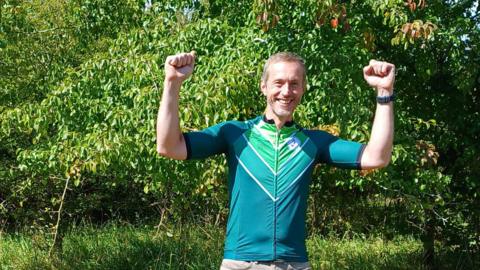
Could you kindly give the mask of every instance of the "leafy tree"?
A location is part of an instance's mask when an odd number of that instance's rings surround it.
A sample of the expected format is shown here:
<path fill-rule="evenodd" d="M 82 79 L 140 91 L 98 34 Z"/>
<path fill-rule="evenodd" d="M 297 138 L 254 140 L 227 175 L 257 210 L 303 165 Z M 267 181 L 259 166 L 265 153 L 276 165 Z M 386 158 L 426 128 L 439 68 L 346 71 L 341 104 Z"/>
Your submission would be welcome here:
<path fill-rule="evenodd" d="M 397 65 L 396 135 L 392 164 L 382 171 L 350 172 L 319 166 L 315 171 L 309 214 L 311 230 L 326 233 L 382 233 L 387 239 L 391 234 L 404 233 L 420 235 L 424 241 L 426 265 L 433 268 L 434 239 L 472 254 L 466 266 L 473 266 L 480 247 L 479 218 L 480 173 L 478 165 L 479 104 L 479 8 L 475 1 L 420 1 L 408 0 L 360 1 L 266 0 L 244 1 L 154 1 L 151 7 L 143 1 L 130 1 L 120 4 L 102 0 L 62 2 L 40 1 L 3 1 L 1 5 L 0 60 L 0 179 L 0 218 L 11 224 L 23 225 L 31 223 L 55 227 L 59 206 L 63 203 L 63 218 L 103 220 L 114 216 L 133 219 L 159 213 L 161 223 L 168 219 L 181 220 L 202 217 L 208 222 L 223 222 L 226 216 L 225 161 L 221 156 L 203 161 L 175 162 L 158 157 L 155 152 L 154 126 L 163 78 L 163 62 L 168 54 L 195 49 L 199 55 L 194 76 L 185 86 L 181 95 L 181 125 L 186 130 L 201 129 L 218 122 L 230 119 L 247 119 L 262 112 L 264 105 L 258 86 L 263 61 L 274 52 L 286 50 L 295 52 L 306 58 L 309 86 L 295 119 L 308 128 L 321 128 L 349 139 L 367 143 L 374 106 L 374 93 L 363 81 L 360 70 L 372 57 L 388 61 Z"/>

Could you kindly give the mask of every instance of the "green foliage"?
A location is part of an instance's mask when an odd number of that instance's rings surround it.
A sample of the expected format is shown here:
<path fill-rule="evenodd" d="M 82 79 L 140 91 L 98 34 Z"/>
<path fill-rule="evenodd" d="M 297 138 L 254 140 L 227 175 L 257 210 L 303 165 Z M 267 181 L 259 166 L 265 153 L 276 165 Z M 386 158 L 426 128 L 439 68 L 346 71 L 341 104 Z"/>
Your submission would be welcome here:
<path fill-rule="evenodd" d="M 189 225 L 170 227 L 162 227 L 158 230 L 148 227 L 134 227 L 130 225 L 110 225 L 100 228 L 89 226 L 73 228 L 66 233 L 62 252 L 49 258 L 45 247 L 49 240 L 48 236 L 37 233 L 31 234 L 0 235 L 0 261 L 5 269 L 29 269 L 33 268 L 50 269 L 210 269 L 218 268 L 221 261 L 224 232 L 217 227 L 208 226 L 204 227 Z M 421 242 L 410 237 L 397 237 L 390 242 L 378 238 L 357 236 L 350 239 L 340 239 L 314 235 L 306 242 L 313 269 L 421 269 Z M 446 248 L 440 246 L 442 265 L 447 269 L 453 268 L 460 269 L 475 269 L 475 265 L 467 260 L 458 261 L 456 257 L 465 256 L 465 254 L 452 252 Z"/>
<path fill-rule="evenodd" d="M 437 239 L 473 252 L 479 249 L 480 204 L 479 133 L 479 17 L 472 12 L 474 1 L 430 1 L 424 6 L 403 5 L 407 1 L 269 1 L 153 1 L 152 8 L 145 8 L 144 1 L 127 1 L 121 4 L 102 0 L 85 1 L 5 1 L 1 3 L 0 44 L 0 225 L 28 225 L 52 227 L 66 179 L 72 180 L 72 185 L 67 193 L 63 217 L 72 220 L 87 218 L 98 221 L 114 217 L 137 219 L 149 216 L 178 220 L 203 218 L 206 223 L 225 222 L 226 213 L 225 160 L 221 157 L 200 161 L 177 162 L 158 157 L 155 151 L 155 123 L 163 77 L 163 62 L 168 55 L 178 52 L 196 50 L 198 57 L 193 77 L 183 86 L 180 103 L 181 125 L 184 130 L 197 130 L 222 121 L 233 119 L 243 120 L 262 113 L 265 105 L 258 86 L 263 61 L 274 52 L 288 50 L 303 56 L 307 63 L 309 86 L 295 119 L 304 127 L 326 129 L 345 138 L 367 143 L 374 109 L 374 93 L 363 81 L 361 70 L 371 57 L 389 61 L 397 66 L 396 131 L 392 162 L 387 169 L 370 172 L 351 172 L 320 166 L 315 171 L 309 216 L 311 230 L 326 233 L 379 233 L 388 236 L 398 233 L 425 234 L 425 226 L 433 222 Z"/>
<path fill-rule="evenodd" d="M 212 269 L 217 268 L 221 261 L 223 234 L 218 228 L 210 227 L 179 226 L 175 228 L 163 228 L 155 229 L 143 227 L 139 228 L 123 225 L 111 225 L 101 228 L 97 228 L 90 226 L 80 228 L 74 228 L 66 234 L 62 252 L 49 257 L 45 247 L 50 240 L 46 235 L 38 234 L 29 235 L 25 234 L 18 234 L 10 236 L 0 236 L 0 262 L 5 269 L 30 269 L 34 268 L 45 269 Z"/>

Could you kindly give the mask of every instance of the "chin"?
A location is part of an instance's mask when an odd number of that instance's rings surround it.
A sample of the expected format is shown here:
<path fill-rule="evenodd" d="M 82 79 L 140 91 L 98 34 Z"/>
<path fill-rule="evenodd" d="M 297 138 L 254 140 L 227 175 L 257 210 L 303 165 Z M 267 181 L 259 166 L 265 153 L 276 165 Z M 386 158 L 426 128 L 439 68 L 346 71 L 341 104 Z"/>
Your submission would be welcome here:
<path fill-rule="evenodd" d="M 288 117 L 292 116 L 293 112 L 293 109 L 292 111 L 281 109 L 276 109 L 278 110 L 274 110 L 274 113 L 279 117 Z"/>

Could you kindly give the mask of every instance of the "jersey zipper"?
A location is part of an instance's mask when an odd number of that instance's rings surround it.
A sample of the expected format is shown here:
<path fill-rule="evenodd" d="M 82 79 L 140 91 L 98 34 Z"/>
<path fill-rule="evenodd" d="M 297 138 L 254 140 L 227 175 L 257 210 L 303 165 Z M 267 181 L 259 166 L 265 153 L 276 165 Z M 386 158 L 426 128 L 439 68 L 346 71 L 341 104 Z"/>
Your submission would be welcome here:
<path fill-rule="evenodd" d="M 280 130 L 276 130 L 275 147 L 275 160 L 274 173 L 275 171 L 274 180 L 274 198 L 277 199 L 277 180 L 278 160 L 278 151 Z M 278 259 L 277 258 L 276 250 L 277 242 L 276 236 L 277 224 L 277 203 L 275 199 L 274 204 L 274 219 L 273 230 L 274 228 L 273 237 L 273 250 L 274 260 Z"/>

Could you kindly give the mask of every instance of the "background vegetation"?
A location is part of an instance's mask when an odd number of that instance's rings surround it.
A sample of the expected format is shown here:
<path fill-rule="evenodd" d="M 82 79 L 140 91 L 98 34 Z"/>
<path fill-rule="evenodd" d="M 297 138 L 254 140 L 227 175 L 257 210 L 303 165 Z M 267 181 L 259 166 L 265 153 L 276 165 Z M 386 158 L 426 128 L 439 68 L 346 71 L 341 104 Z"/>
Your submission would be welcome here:
<path fill-rule="evenodd" d="M 315 170 L 309 210 L 309 231 L 313 234 L 349 237 L 357 234 L 381 237 L 388 240 L 400 235 L 414 236 L 422 242 L 425 266 L 433 268 L 435 242 L 461 254 L 464 267 L 477 268 L 480 260 L 480 115 L 479 1 L 402 0 L 362 1 L 273 0 L 235 1 L 216 0 L 160 1 L 127 0 L 120 2 L 102 0 L 44 1 L 2 0 L 0 4 L 0 229 L 7 231 L 28 228 L 54 233 L 56 244 L 61 246 L 68 227 L 85 220 L 100 224 L 112 219 L 138 223 L 155 222 L 159 226 L 178 223 L 223 224 L 227 216 L 226 171 L 224 157 L 217 157 L 202 161 L 177 162 L 158 157 L 155 151 L 155 121 L 163 79 L 163 62 L 167 55 L 178 52 L 196 50 L 198 59 L 194 75 L 184 86 L 181 96 L 181 124 L 184 130 L 200 129 L 224 120 L 250 118 L 262 113 L 265 104 L 257 86 L 263 61 L 274 52 L 288 50 L 303 56 L 307 61 L 309 86 L 295 119 L 305 127 L 323 129 L 348 139 L 367 142 L 374 110 L 374 92 L 362 81 L 361 68 L 373 58 L 389 61 L 397 66 L 396 132 L 393 163 L 384 170 L 355 172 L 320 166 Z"/>
<path fill-rule="evenodd" d="M 4 236 L 0 236 L 0 260 L 3 269 L 14 269 L 18 270 L 29 269 L 218 269 L 222 258 L 224 233 L 222 229 L 217 226 L 180 226 L 159 231 L 151 228 L 109 224 L 100 228 L 89 226 L 73 228 L 66 233 L 62 251 L 54 256 L 48 255 L 49 236 L 37 234 L 11 234 Z M 324 237 L 316 235 L 309 238 L 307 244 L 313 269 L 357 269 L 361 270 L 382 269 L 422 269 L 421 256 L 422 245 L 419 240 L 401 236 L 389 241 L 374 237 L 365 238 L 357 237 L 342 239 L 335 237 Z M 448 250 L 440 249 L 439 263 L 446 268 L 461 269 L 465 266 L 459 263 Z"/>

